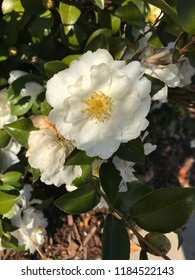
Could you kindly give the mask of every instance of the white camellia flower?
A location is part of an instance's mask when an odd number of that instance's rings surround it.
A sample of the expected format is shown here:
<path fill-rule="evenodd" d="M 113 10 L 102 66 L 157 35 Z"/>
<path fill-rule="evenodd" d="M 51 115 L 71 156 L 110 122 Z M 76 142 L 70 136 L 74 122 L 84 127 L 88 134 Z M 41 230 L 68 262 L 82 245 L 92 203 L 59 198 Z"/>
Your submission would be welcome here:
<path fill-rule="evenodd" d="M 14 70 L 10 72 L 9 75 L 8 83 L 11 84 L 20 77 L 27 75 L 28 75 L 28 72 L 23 71 L 19 70 Z"/>
<path fill-rule="evenodd" d="M 38 95 L 42 92 L 43 92 L 44 88 L 44 87 L 37 83 L 38 82 L 28 82 L 25 84 L 25 88 L 22 89 L 20 93 L 21 95 L 21 96 L 25 97 L 26 96 L 30 96 L 32 101 L 36 101 Z"/>
<path fill-rule="evenodd" d="M 0 91 L 0 129 L 3 128 L 4 125 L 12 122 L 16 120 L 17 118 L 18 117 L 14 116 L 11 114 L 10 103 L 8 100 L 7 89 L 4 89 Z"/>
<path fill-rule="evenodd" d="M 10 140 L 9 144 L 4 148 L 0 149 L 0 170 L 1 172 L 5 172 L 10 166 L 19 162 L 17 155 L 20 151 L 21 149 L 21 145 L 14 141 L 15 140 Z"/>
<path fill-rule="evenodd" d="M 25 247 L 25 250 L 30 250 L 30 253 L 34 253 L 38 246 L 42 245 L 44 241 L 44 238 L 46 234 L 46 228 L 48 224 L 47 220 L 41 210 L 37 210 L 31 205 L 40 204 L 42 201 L 39 199 L 31 199 L 31 185 L 26 183 L 21 191 L 20 189 L 20 198 L 17 202 L 12 208 L 9 212 L 3 215 L 4 219 L 6 217 L 10 219 L 12 224 L 18 228 L 10 234 L 18 240 L 18 244 Z M 0 250 L 6 249 L 1 246 L 1 237 L 0 239 Z"/>
<path fill-rule="evenodd" d="M 56 186 L 60 186 L 64 184 L 70 185 L 75 179 L 81 176 L 82 170 L 80 166 L 64 166 L 67 156 L 73 151 L 74 147 L 72 142 L 65 140 L 59 133 L 55 128 L 55 127 L 46 117 L 42 116 L 36 116 L 38 117 L 32 118 L 33 124 L 41 130 L 31 131 L 28 141 L 28 150 L 26 154 L 29 163 L 32 167 L 40 170 L 41 174 L 41 181 L 49 185 L 53 184 Z"/>
<path fill-rule="evenodd" d="M 137 179 L 134 174 L 135 171 L 133 167 L 134 167 L 135 163 L 133 162 L 128 161 L 120 159 L 118 156 L 114 156 L 113 159 L 113 163 L 118 171 L 120 172 L 120 177 L 121 175 L 122 179 L 119 186 L 119 192 L 125 192 L 127 191 L 127 187 L 126 183 L 137 181 Z M 144 154 L 147 155 L 148 155 L 154 151 L 157 147 L 157 145 L 154 145 L 150 143 L 144 143 Z M 149 132 L 147 130 L 142 137 L 142 142 L 148 136 Z"/>
<path fill-rule="evenodd" d="M 150 97 L 151 83 L 146 78 L 142 76 L 140 63 L 137 60 L 126 65 L 124 61 L 114 61 L 109 52 L 103 49 L 99 49 L 93 53 L 90 50 L 81 56 L 79 61 L 73 61 L 68 69 L 61 71 L 50 79 L 47 84 L 46 99 L 53 108 L 49 115 L 49 119 L 55 124 L 58 131 L 67 139 L 74 141 L 75 145 L 78 149 L 86 151 L 88 156 L 99 156 L 100 158 L 107 159 L 119 148 L 121 142 L 126 142 L 139 136 L 141 131 L 145 130 L 148 125 L 146 118 L 149 111 L 151 102 Z"/>
<path fill-rule="evenodd" d="M 42 245 L 44 241 L 44 238 L 46 234 L 46 230 L 45 229 L 47 225 L 47 220 L 42 212 L 42 211 L 37 210 L 33 207 L 31 206 L 21 211 L 19 210 L 17 214 L 12 218 L 12 224 L 18 228 L 17 230 L 12 232 L 12 235 L 17 238 L 19 245 L 25 245 L 25 250 L 29 249 L 30 253 L 34 253 L 36 249 L 36 246 Z"/>
<path fill-rule="evenodd" d="M 26 83 L 24 88 L 21 90 L 20 95 L 24 97 L 29 96 L 30 96 L 32 101 L 36 101 L 37 96 L 42 92 L 44 91 L 44 87 L 39 84 L 39 83 L 32 81 Z M 18 70 L 14 70 L 10 72 L 9 76 L 8 83 L 11 84 L 16 80 L 21 77 L 27 75 L 29 75 L 29 73 L 24 71 Z"/>

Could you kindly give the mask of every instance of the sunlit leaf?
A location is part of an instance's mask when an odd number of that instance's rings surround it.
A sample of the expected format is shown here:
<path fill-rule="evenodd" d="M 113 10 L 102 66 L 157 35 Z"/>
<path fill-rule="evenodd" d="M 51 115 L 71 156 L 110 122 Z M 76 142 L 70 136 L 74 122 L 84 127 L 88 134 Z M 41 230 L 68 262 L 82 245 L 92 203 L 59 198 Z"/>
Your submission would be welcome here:
<path fill-rule="evenodd" d="M 104 9 L 104 0 L 89 0 L 92 2 L 101 9 Z"/>
<path fill-rule="evenodd" d="M 15 171 L 12 171 L 8 172 L 4 174 L 1 177 L 0 175 L 0 180 L 5 184 L 9 184 L 15 186 L 20 186 L 19 180 L 21 179 L 22 173 Z"/>
<path fill-rule="evenodd" d="M 24 147 L 28 148 L 28 139 L 30 131 L 35 130 L 37 130 L 38 129 L 34 127 L 31 120 L 26 118 L 23 118 L 16 121 L 6 125 L 4 127 L 7 132 L 20 144 Z"/>
<path fill-rule="evenodd" d="M 6 147 L 7 146 L 9 142 L 11 137 L 10 136 L 5 130 L 1 129 L 0 130 L 0 149 Z"/>
<path fill-rule="evenodd" d="M 90 157 L 86 155 L 85 151 L 81 151 L 76 149 L 74 149 L 72 153 L 68 156 L 66 161 L 66 165 L 89 165 L 94 161 L 94 157 Z"/>
<path fill-rule="evenodd" d="M 64 62 L 60 61 L 50 61 L 52 62 L 48 62 L 44 64 L 44 68 L 46 73 L 48 77 L 49 78 L 50 78 L 55 74 L 67 68 L 68 67 Z"/>
<path fill-rule="evenodd" d="M 21 6 L 21 1 L 19 0 L 5 0 L 2 2 L 2 6 L 1 6 L 3 14 L 5 14 L 9 13 L 13 11 L 17 12 L 21 12 L 25 10 L 24 9 L 22 5 Z"/>
<path fill-rule="evenodd" d="M 77 7 L 70 2 L 70 4 L 65 4 L 67 3 L 60 2 L 59 10 L 61 19 L 64 26 L 65 34 L 67 35 L 71 29 L 72 29 L 74 24 L 75 24 L 79 17 L 81 13 L 81 12 L 78 7 Z"/>
<path fill-rule="evenodd" d="M 1 215 L 5 214 L 12 208 L 19 198 L 19 196 L 11 195 L 6 193 L 0 192 L 0 213 Z"/>

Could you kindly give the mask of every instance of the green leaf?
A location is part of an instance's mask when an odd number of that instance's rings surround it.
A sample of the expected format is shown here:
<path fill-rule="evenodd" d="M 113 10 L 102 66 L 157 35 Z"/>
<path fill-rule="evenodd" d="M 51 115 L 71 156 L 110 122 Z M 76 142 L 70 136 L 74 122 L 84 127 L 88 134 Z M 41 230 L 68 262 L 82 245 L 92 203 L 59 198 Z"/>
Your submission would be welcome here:
<path fill-rule="evenodd" d="M 12 208 L 19 198 L 19 196 L 11 195 L 6 193 L 0 192 L 0 213 L 1 215 L 5 214 Z"/>
<path fill-rule="evenodd" d="M 64 63 L 69 66 L 71 62 L 75 60 L 79 60 L 80 56 L 79 54 L 74 54 L 76 55 L 70 55 L 65 57 L 62 61 Z"/>
<path fill-rule="evenodd" d="M 120 183 L 122 179 L 120 175 L 120 172 L 117 170 L 112 162 L 106 162 L 108 163 L 104 163 L 100 166 L 99 175 L 101 184 L 104 191 L 108 197 L 112 204 L 113 203 L 114 203 L 116 196 L 118 192 Z"/>
<path fill-rule="evenodd" d="M 62 23 L 63 23 L 64 27 L 65 34 L 67 35 L 73 27 L 74 25 L 77 21 L 81 13 L 81 12 L 78 7 L 77 7 L 74 5 L 68 4 L 61 2 L 60 1 L 59 10 L 59 11 Z"/>
<path fill-rule="evenodd" d="M 109 36 L 111 36 L 111 30 L 104 28 L 96 30 L 93 34 L 92 32 L 92 34 L 89 38 L 86 45 L 85 51 L 89 50 L 94 51 L 95 51 L 99 48 L 101 48 L 109 50 L 108 39 Z"/>
<path fill-rule="evenodd" d="M 90 157 L 86 155 L 85 151 L 81 151 L 76 149 L 74 149 L 72 153 L 67 157 L 66 161 L 66 165 L 89 165 L 94 161 L 94 157 Z"/>
<path fill-rule="evenodd" d="M 129 40 L 125 38 L 117 37 L 110 37 L 108 38 L 109 50 L 112 55 L 116 60 L 120 60 L 122 56 L 124 53 L 124 51 L 127 47 L 129 43 Z"/>
<path fill-rule="evenodd" d="M 0 149 L 3 148 L 7 146 L 9 142 L 11 137 L 10 136 L 4 129 L 0 129 Z"/>
<path fill-rule="evenodd" d="M 145 0 L 146 2 L 155 6 L 159 8 L 160 9 L 172 19 L 176 24 L 180 26 L 179 20 L 177 14 L 176 10 L 173 7 L 169 6 L 167 2 L 163 0 Z"/>
<path fill-rule="evenodd" d="M 40 14 L 44 11 L 44 7 L 42 2 L 44 1 L 40 0 L 20 0 L 23 7 L 26 13 L 28 13 L 30 15 L 35 15 Z"/>
<path fill-rule="evenodd" d="M 11 13 L 12 11 L 19 12 L 23 12 L 24 10 L 24 9 L 21 4 L 21 1 L 19 0 L 4 0 L 1 7 L 2 9 L 3 14 Z"/>
<path fill-rule="evenodd" d="M 90 165 L 81 165 L 82 173 L 81 177 L 78 178 L 74 180 L 72 184 L 77 187 L 80 187 L 91 181 L 92 177 L 92 166 Z"/>
<path fill-rule="evenodd" d="M 103 234 L 102 255 L 102 259 L 107 260 L 129 260 L 130 252 L 130 244 L 128 234 L 126 229 L 122 221 L 110 214 L 108 214 L 105 221 Z"/>
<path fill-rule="evenodd" d="M 131 207 L 141 198 L 147 194 L 148 193 L 152 191 L 152 189 L 147 186 L 136 182 L 131 182 L 133 183 L 127 183 L 127 188 L 129 189 L 125 192 L 118 192 L 114 206 L 122 213 L 126 215 L 128 215 Z"/>
<path fill-rule="evenodd" d="M 11 103 L 11 111 L 12 115 L 21 116 L 28 112 L 31 109 L 33 102 L 31 101 L 29 96 L 27 96 L 22 98 L 16 103 L 18 104 L 15 104 Z"/>
<path fill-rule="evenodd" d="M 100 198 L 96 191 L 96 189 L 90 184 L 86 184 L 80 188 L 61 197 L 55 201 L 55 204 L 58 208 L 67 213 L 76 214 L 85 213 L 93 209 L 99 202 Z"/>
<path fill-rule="evenodd" d="M 104 0 L 89 0 L 92 2 L 101 9 L 104 9 Z"/>
<path fill-rule="evenodd" d="M 9 172 L 8 172 L 0 176 L 0 180 L 5 184 L 9 184 L 17 187 L 20 186 L 19 180 L 21 179 L 22 175 L 22 173 L 15 171 L 11 171 Z"/>
<path fill-rule="evenodd" d="M 115 15 L 127 22 L 129 24 L 135 27 L 139 28 L 141 27 L 142 29 L 145 25 L 145 23 L 144 18 L 142 14 L 138 8 L 134 3 L 130 2 L 129 1 L 128 5 L 122 6 L 117 9 L 115 13 Z"/>
<path fill-rule="evenodd" d="M 11 123 L 4 126 L 5 129 L 17 142 L 23 146 L 23 147 L 28 148 L 28 139 L 30 131 L 35 130 L 37 130 L 38 129 L 34 127 L 32 122 L 30 119 L 24 118 L 22 118 L 16 121 Z"/>
<path fill-rule="evenodd" d="M 195 210 L 195 189 L 183 189 L 177 188 L 169 189 L 164 188 L 160 189 L 157 189 L 150 192 L 136 202 L 131 208 L 129 212 L 131 218 L 134 219 L 138 226 L 142 228 L 147 231 L 165 233 L 176 230 L 184 225 L 193 213 Z"/>
<path fill-rule="evenodd" d="M 6 248 L 9 249 L 13 249 L 15 250 L 18 245 L 18 240 L 13 236 L 7 233 L 6 235 L 4 234 L 1 239 L 1 245 Z"/>
<path fill-rule="evenodd" d="M 116 153 L 117 156 L 122 159 L 125 160 L 138 163 L 140 164 L 144 164 L 145 160 L 144 148 L 143 143 L 140 137 L 139 137 L 136 139 L 132 140 L 127 143 L 122 143 Z"/>
<path fill-rule="evenodd" d="M 49 78 L 50 78 L 55 74 L 67 68 L 68 67 L 64 62 L 60 61 L 50 61 L 52 62 L 48 62 L 44 64 L 44 68 L 46 73 L 48 77 Z"/>
<path fill-rule="evenodd" d="M 195 34 L 195 6 L 193 1 L 187 0 L 177 0 L 177 9 L 179 20 L 182 26 L 185 31 L 190 33 Z"/>

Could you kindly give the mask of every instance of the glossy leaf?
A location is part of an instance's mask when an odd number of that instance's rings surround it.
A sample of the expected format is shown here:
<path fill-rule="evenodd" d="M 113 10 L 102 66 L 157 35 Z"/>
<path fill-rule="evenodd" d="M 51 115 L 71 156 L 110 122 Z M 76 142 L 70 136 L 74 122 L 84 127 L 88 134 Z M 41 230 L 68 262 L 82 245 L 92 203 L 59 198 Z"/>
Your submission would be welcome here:
<path fill-rule="evenodd" d="M 81 177 L 78 178 L 73 181 L 73 185 L 77 187 L 81 187 L 87 183 L 91 181 L 92 177 L 92 166 L 90 165 L 81 165 L 82 173 Z"/>
<path fill-rule="evenodd" d="M 92 2 L 101 9 L 104 9 L 104 0 L 89 0 Z"/>
<path fill-rule="evenodd" d="M 74 149 L 72 153 L 68 156 L 66 161 L 66 165 L 89 165 L 94 161 L 94 157 L 90 157 L 86 155 L 85 151 L 81 151 L 81 150 Z"/>
<path fill-rule="evenodd" d="M 111 30 L 103 28 L 95 31 L 89 38 L 86 45 L 85 51 L 89 50 L 94 51 L 95 51 L 99 48 L 107 49 L 108 51 L 109 47 L 108 42 L 108 37 L 111 36 Z"/>
<path fill-rule="evenodd" d="M 81 13 L 81 11 L 75 5 L 71 5 L 71 1 L 70 4 L 65 4 L 67 3 L 60 2 L 59 10 L 62 23 L 63 23 L 64 27 L 65 34 L 67 35 L 71 29 L 72 29 L 74 24 L 75 24 L 79 17 Z"/>
<path fill-rule="evenodd" d="M 117 195 L 116 200 L 114 206 L 122 213 L 126 215 L 128 215 L 129 212 L 131 208 L 139 199 L 143 197 L 147 194 L 153 190 L 147 186 L 136 182 L 131 182 L 133 183 L 127 183 L 127 191 L 125 192 L 119 192 Z"/>
<path fill-rule="evenodd" d="M 189 1 L 183 0 L 177 0 L 177 10 L 179 19 L 182 26 L 185 31 L 190 33 L 195 34 L 195 6 L 193 1 L 187 0 Z"/>
<path fill-rule="evenodd" d="M 133 26 L 138 28 L 143 27 L 144 27 L 145 24 L 143 15 L 142 14 L 138 8 L 134 3 L 130 2 L 129 1 L 128 5 L 122 6 L 117 9 L 115 13 L 115 15 L 119 17 L 129 24 Z"/>
<path fill-rule="evenodd" d="M 100 167 L 99 174 L 101 185 L 104 191 L 108 197 L 112 204 L 113 203 L 114 203 L 116 196 L 118 192 L 120 183 L 122 179 L 120 175 L 120 172 L 117 170 L 112 162 L 106 162 L 108 163 L 103 163 Z"/>
<path fill-rule="evenodd" d="M 100 198 L 96 191 L 96 189 L 90 184 L 86 184 L 80 188 L 61 197 L 55 201 L 55 204 L 58 208 L 67 213 L 76 214 L 84 213 L 89 211 L 93 209 L 99 202 Z"/>
<path fill-rule="evenodd" d="M 6 147 L 7 146 L 9 142 L 11 137 L 10 136 L 5 130 L 1 129 L 0 130 L 0 149 Z"/>
<path fill-rule="evenodd" d="M 18 245 L 18 240 L 13 236 L 9 234 L 6 235 L 9 235 L 9 237 L 5 236 L 5 234 L 4 234 L 1 239 L 1 245 L 6 248 L 8 249 L 12 249 L 16 250 L 16 248 Z"/>
<path fill-rule="evenodd" d="M 5 184 L 9 184 L 15 186 L 20 186 L 19 180 L 21 179 L 22 173 L 15 171 L 12 171 L 8 172 L 4 174 L 1 177 L 0 175 L 0 180 Z"/>
<path fill-rule="evenodd" d="M 166 189 L 157 189 L 150 192 L 136 202 L 131 208 L 129 212 L 131 217 L 139 226 L 147 231 L 164 233 L 176 230 L 184 225 L 190 217 L 195 210 L 195 189 L 184 189 L 176 188 Z"/>
<path fill-rule="evenodd" d="M 108 38 L 109 50 L 112 55 L 116 60 L 120 60 L 124 53 L 124 51 L 127 47 L 129 43 L 129 40 L 124 38 L 116 37 L 110 37 Z"/>
<path fill-rule="evenodd" d="M 26 118 L 22 118 L 16 121 L 11 123 L 4 126 L 6 131 L 20 144 L 24 147 L 28 148 L 28 139 L 30 131 L 35 130 L 37 130 L 38 129 L 34 127 L 31 120 Z"/>
<path fill-rule="evenodd" d="M 122 143 L 116 153 L 116 155 L 120 158 L 124 160 L 135 162 L 140 164 L 144 164 L 145 160 L 144 149 L 143 143 L 140 137 L 139 138 L 132 140 L 127 143 Z"/>
<path fill-rule="evenodd" d="M 29 96 L 27 96 L 22 98 L 16 103 L 18 104 L 13 104 L 12 102 L 11 107 L 11 112 L 13 115 L 20 116 L 24 115 L 26 113 L 31 109 L 33 102 L 31 101 Z"/>
<path fill-rule="evenodd" d="M 60 61 L 50 61 L 52 62 L 48 62 L 44 64 L 44 68 L 46 73 L 48 77 L 49 78 L 50 78 L 55 74 L 56 74 L 61 71 L 67 68 L 68 67 L 64 62 Z"/>
<path fill-rule="evenodd" d="M 130 256 L 130 244 L 128 234 L 126 228 L 121 220 L 117 219 L 117 218 L 110 214 L 108 214 L 105 221 L 103 234 L 102 255 L 102 259 L 107 260 L 128 260 Z"/>
<path fill-rule="evenodd" d="M 21 12 L 25 10 L 24 9 L 22 5 L 21 6 L 21 1 L 19 0 L 5 0 L 2 2 L 2 6 L 1 6 L 3 14 L 5 14 L 9 13 L 13 11 L 17 12 Z"/>
<path fill-rule="evenodd" d="M 61 61 L 67 65 L 70 65 L 71 62 L 75 60 L 79 60 L 80 56 L 81 55 L 74 54 L 76 55 L 70 55 L 65 57 L 65 58 Z"/>
<path fill-rule="evenodd" d="M 6 193 L 0 192 L 0 213 L 1 215 L 5 214 L 12 208 L 19 198 L 19 196 L 11 195 Z"/>

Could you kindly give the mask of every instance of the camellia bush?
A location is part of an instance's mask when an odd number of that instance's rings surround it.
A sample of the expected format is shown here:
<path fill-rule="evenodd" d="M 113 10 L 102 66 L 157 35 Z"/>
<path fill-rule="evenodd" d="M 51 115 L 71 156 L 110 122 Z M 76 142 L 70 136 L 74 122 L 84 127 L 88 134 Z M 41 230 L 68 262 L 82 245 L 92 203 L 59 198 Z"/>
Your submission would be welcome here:
<path fill-rule="evenodd" d="M 182 228 L 195 210 L 195 191 L 193 187 L 187 188 L 159 186 L 155 188 L 145 184 L 136 171 L 136 166 L 145 165 L 145 158 L 159 147 L 147 141 L 150 130 L 150 121 L 154 108 L 158 108 L 160 116 L 163 104 L 169 102 L 192 107 L 194 103 L 193 77 L 195 73 L 195 6 L 192 0 L 106 0 L 2 0 L 1 5 L 0 32 L 0 225 L 0 249 L 27 250 L 33 253 L 43 244 L 47 231 L 48 221 L 43 210 L 53 205 L 66 213 L 76 214 L 85 213 L 96 207 L 104 207 L 108 209 L 103 229 L 102 252 L 102 259 L 130 259 L 130 244 L 128 229 L 136 236 L 141 248 L 140 259 L 147 259 L 148 252 L 166 259 L 171 246 L 170 242 L 164 234 L 173 231 L 181 241 Z M 41 188 L 56 189 L 57 197 L 53 200 L 42 195 Z M 144 238 L 137 230 L 137 226 L 148 232 Z"/>

